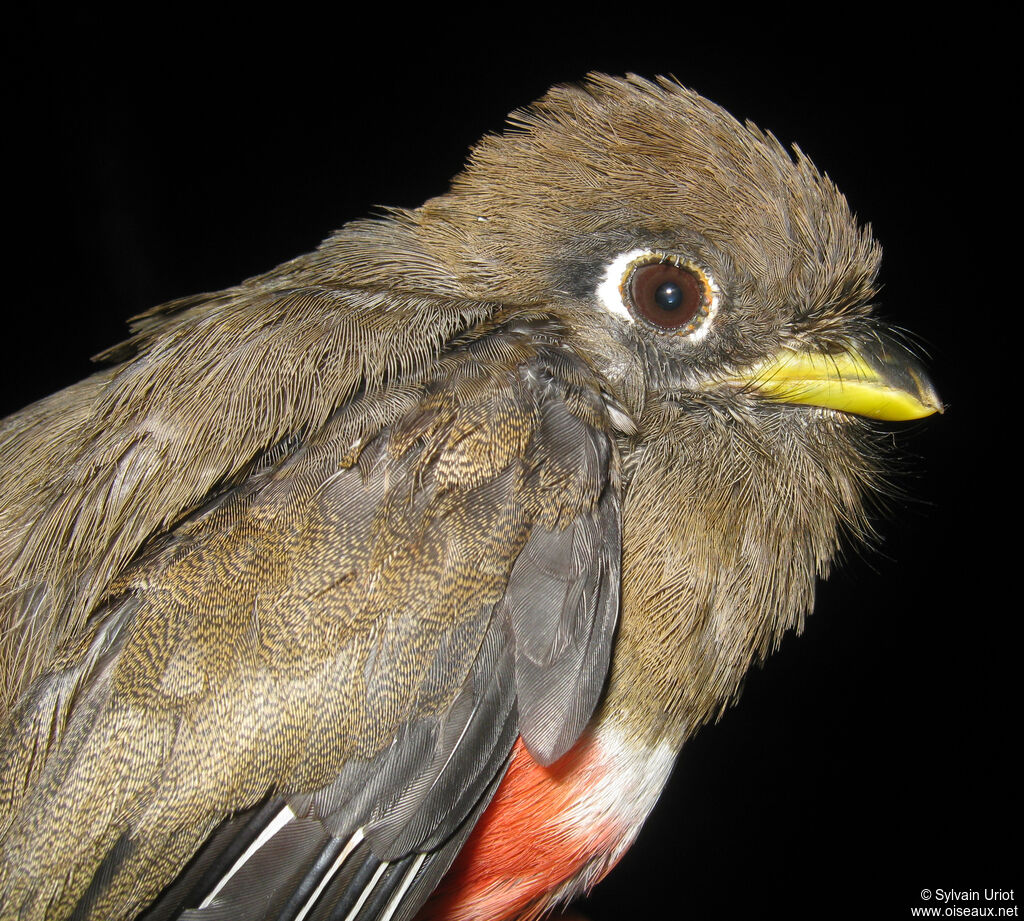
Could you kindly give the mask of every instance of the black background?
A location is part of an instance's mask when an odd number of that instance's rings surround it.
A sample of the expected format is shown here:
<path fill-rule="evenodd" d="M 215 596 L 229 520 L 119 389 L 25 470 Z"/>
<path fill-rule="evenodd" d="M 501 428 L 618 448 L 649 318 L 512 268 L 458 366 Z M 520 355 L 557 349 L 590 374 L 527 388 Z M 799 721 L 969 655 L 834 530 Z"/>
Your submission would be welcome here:
<path fill-rule="evenodd" d="M 90 372 L 88 357 L 125 336 L 125 318 L 163 300 L 228 285 L 311 248 L 329 231 L 379 205 L 414 206 L 445 189 L 471 143 L 555 82 L 578 79 L 589 70 L 668 74 L 803 150 L 834 179 L 885 246 L 883 315 L 918 334 L 948 412 L 897 431 L 905 462 L 898 481 L 910 498 L 892 501 L 878 548 L 850 552 L 840 572 L 823 587 L 807 630 L 750 677 L 740 705 L 686 747 L 665 796 L 634 848 L 584 907 L 593 921 L 630 917 L 731 918 L 909 917 L 922 889 L 1015 888 L 1020 881 L 1018 774 L 1020 709 L 1014 568 L 1016 502 L 1010 395 L 996 369 L 1017 364 L 1016 326 L 1006 325 L 1020 298 L 1003 217 L 1013 185 L 1000 91 L 999 22 L 985 34 L 962 25 L 898 27 L 860 11 L 854 23 L 812 24 L 791 10 L 777 20 L 718 22 L 714 11 L 636 9 L 578 12 L 565 24 L 526 16 L 476 27 L 462 15 L 415 23 L 388 11 L 366 24 L 278 9 L 273 17 L 171 16 L 136 22 L 85 15 L 12 24 L 17 53 L 6 61 L 7 255 L 0 309 L 5 330 L 0 416 Z"/>

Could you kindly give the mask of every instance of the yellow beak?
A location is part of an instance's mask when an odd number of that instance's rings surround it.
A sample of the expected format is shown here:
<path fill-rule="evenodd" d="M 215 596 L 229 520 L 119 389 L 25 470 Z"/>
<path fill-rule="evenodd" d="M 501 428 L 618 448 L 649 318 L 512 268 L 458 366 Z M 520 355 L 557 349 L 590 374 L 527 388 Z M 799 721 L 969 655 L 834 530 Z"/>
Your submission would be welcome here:
<path fill-rule="evenodd" d="M 881 335 L 866 342 L 852 344 L 835 353 L 804 352 L 787 349 L 731 378 L 729 382 L 757 391 L 778 402 L 813 405 L 882 420 L 901 421 L 922 418 L 944 410 L 941 401 L 922 367 L 906 349 Z"/>

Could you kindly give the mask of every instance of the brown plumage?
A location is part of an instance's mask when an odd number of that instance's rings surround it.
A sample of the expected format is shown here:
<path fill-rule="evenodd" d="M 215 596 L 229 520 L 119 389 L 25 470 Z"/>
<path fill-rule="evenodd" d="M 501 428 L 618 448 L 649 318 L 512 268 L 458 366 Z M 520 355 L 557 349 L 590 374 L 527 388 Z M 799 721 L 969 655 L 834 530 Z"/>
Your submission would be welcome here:
<path fill-rule="evenodd" d="M 360 892 L 372 892 L 356 917 L 412 918 L 453 860 L 498 786 L 517 736 L 524 744 L 472 843 L 479 865 L 460 865 L 425 912 L 454 917 L 528 916 L 600 879 L 634 837 L 685 739 L 734 700 L 745 671 L 806 615 L 843 532 L 864 535 L 864 505 L 884 467 L 864 415 L 907 419 L 940 406 L 922 373 L 870 314 L 880 250 L 833 186 L 804 158 L 676 84 L 593 76 L 584 86 L 558 87 L 477 148 L 448 193 L 417 208 L 347 225 L 309 254 L 225 291 L 166 304 L 137 319 L 132 339 L 105 354 L 111 367 L 8 418 L 0 429 L 0 592 L 6 722 L 0 766 L 0 918 L 132 918 L 157 899 L 152 918 L 346 917 Z M 520 885 L 529 867 L 486 865 L 492 836 L 522 825 L 542 841 L 566 839 L 565 871 L 536 891 Z M 537 769 L 542 790 L 535 810 L 506 792 Z M 269 824 L 276 833 L 240 865 L 230 842 L 254 837 Z M 654 306 L 638 283 L 651 266 L 666 273 Z M 542 773 L 565 754 L 581 774 Z M 788 370 L 807 356 L 820 356 L 814 374 Z M 600 795 L 582 786 L 583 775 L 604 779 Z"/>

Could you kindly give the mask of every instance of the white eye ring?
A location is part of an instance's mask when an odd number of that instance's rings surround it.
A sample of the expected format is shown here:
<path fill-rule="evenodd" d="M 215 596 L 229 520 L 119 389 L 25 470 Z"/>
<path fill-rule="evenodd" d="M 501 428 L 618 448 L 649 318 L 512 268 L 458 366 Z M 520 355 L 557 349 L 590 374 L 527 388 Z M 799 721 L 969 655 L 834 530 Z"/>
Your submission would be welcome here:
<path fill-rule="evenodd" d="M 705 282 L 709 296 L 707 308 L 699 327 L 685 332 L 686 339 L 693 341 L 706 337 L 720 301 L 720 290 L 710 272 L 688 259 L 654 250 L 636 249 L 618 256 L 607 266 L 603 277 L 596 290 L 597 299 L 609 312 L 634 325 L 638 321 L 627 303 L 626 288 L 636 267 L 655 262 L 667 262 L 689 268 Z"/>

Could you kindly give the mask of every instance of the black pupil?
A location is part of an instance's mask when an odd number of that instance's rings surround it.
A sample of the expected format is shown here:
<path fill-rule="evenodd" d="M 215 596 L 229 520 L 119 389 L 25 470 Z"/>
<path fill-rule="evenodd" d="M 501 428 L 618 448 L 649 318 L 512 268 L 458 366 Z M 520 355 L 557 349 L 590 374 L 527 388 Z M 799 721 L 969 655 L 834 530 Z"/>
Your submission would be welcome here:
<path fill-rule="evenodd" d="M 701 280 L 695 272 L 686 267 L 667 262 L 640 264 L 631 274 L 629 282 L 630 309 L 646 321 L 663 330 L 695 329 L 705 302 Z"/>
<path fill-rule="evenodd" d="M 669 281 L 664 283 L 658 287 L 654 295 L 654 300 L 660 308 L 666 311 L 672 311 L 679 308 L 683 299 L 683 292 L 679 285 L 674 282 Z"/>

